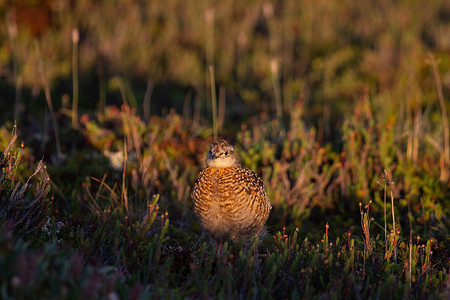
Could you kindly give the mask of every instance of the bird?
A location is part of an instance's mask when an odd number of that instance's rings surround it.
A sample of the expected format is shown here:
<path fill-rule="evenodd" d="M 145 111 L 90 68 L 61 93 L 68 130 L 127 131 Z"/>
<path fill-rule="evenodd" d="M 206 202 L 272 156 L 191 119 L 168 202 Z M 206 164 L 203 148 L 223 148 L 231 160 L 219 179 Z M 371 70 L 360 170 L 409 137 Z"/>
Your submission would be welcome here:
<path fill-rule="evenodd" d="M 191 195 L 193 202 L 193 208 L 202 226 L 215 241 L 224 242 L 231 239 L 243 239 L 248 242 L 254 235 L 261 237 L 265 232 L 265 224 L 269 216 L 272 207 L 262 180 L 256 173 L 243 167 L 238 160 L 233 147 L 227 140 L 217 139 L 211 144 L 206 160 L 206 168 L 202 170 L 194 184 Z"/>

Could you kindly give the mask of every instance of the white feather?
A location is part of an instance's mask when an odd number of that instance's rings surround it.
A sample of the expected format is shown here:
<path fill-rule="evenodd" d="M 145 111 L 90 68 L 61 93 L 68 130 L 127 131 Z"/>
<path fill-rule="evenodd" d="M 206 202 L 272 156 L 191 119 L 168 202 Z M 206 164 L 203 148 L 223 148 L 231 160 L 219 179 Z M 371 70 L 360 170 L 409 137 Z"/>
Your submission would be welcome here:
<path fill-rule="evenodd" d="M 234 156 L 230 155 L 226 157 L 224 157 L 213 159 L 207 159 L 207 165 L 210 167 L 228 167 L 232 166 L 236 164 L 236 160 L 235 160 Z"/>

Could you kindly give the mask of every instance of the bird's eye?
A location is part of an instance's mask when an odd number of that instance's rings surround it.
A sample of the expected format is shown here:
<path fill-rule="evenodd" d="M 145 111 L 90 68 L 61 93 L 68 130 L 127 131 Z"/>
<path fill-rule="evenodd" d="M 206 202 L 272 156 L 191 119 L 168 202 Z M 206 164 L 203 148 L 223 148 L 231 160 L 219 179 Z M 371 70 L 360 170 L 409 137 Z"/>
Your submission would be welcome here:
<path fill-rule="evenodd" d="M 226 157 L 228 155 L 228 151 L 227 150 L 224 154 Z"/>

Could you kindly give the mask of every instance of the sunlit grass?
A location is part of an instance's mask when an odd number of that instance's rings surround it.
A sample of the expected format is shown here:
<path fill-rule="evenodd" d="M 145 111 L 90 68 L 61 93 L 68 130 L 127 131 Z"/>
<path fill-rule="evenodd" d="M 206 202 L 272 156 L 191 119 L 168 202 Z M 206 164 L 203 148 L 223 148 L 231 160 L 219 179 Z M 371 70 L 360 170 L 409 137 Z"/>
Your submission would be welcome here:
<path fill-rule="evenodd" d="M 394 201 L 392 190 L 401 189 L 402 176 L 399 170 L 391 176 L 398 178 L 388 186 L 392 204 L 386 204 L 392 212 L 392 224 L 385 240 L 382 230 L 371 225 L 373 221 L 383 224 L 383 201 L 370 202 L 358 213 L 355 199 L 363 199 L 365 194 L 354 186 L 366 187 L 368 195 L 385 193 L 379 187 L 372 164 L 367 165 L 367 176 L 347 182 L 341 180 L 352 174 L 356 165 L 346 166 L 342 156 L 335 157 L 329 147 L 301 154 L 304 149 L 315 149 L 314 134 L 310 140 L 304 138 L 309 134 L 305 127 L 288 127 L 286 140 L 271 139 L 270 129 L 276 122 L 261 123 L 257 130 L 268 131 L 268 135 L 261 135 L 257 131 L 245 132 L 237 140 L 241 153 L 251 153 L 256 160 L 255 170 L 262 173 L 274 208 L 268 222 L 268 235 L 250 245 L 232 240 L 219 247 L 208 244 L 208 239 L 203 236 L 191 210 L 190 187 L 202 164 L 210 139 L 199 139 L 194 143 L 180 115 L 172 114 L 163 118 L 153 117 L 146 124 L 128 107 L 103 111 L 98 118 L 81 120 L 80 127 L 87 141 L 91 140 L 92 151 L 102 153 L 110 160 L 102 166 L 106 173 L 101 177 L 88 177 L 80 187 L 73 186 L 71 209 L 67 211 L 61 199 L 52 201 L 51 209 L 44 210 L 38 215 L 41 221 L 30 236 L 10 228 L 13 210 L 8 197 L 1 197 L 6 218 L 2 219 L 1 241 L 7 245 L 3 254 L 7 259 L 3 267 L 13 270 L 3 274 L 7 298 L 24 298 L 35 295 L 76 298 L 81 294 L 96 298 L 113 293 L 125 297 L 133 295 L 160 297 L 171 293 L 171 297 L 284 297 L 310 297 L 327 294 L 342 297 L 363 298 L 380 297 L 389 293 L 399 298 L 406 297 L 420 298 L 423 294 L 445 299 L 445 285 L 448 279 L 445 234 L 437 229 L 423 230 L 421 208 L 412 208 L 410 212 L 415 216 L 413 234 L 425 234 L 425 240 L 412 242 L 405 233 L 406 216 L 401 201 Z M 313 224 L 315 210 L 323 208 L 349 218 L 361 216 L 359 228 L 331 216 Z M 448 208 L 441 205 L 441 217 L 434 215 L 426 222 L 429 227 L 447 226 L 443 217 Z M 46 208 L 47 196 L 38 190 L 33 204 Z M 54 187 L 65 191 L 73 184 L 60 178 Z M 3 178 L 18 168 L 17 154 L 10 156 L 17 163 L 2 172 Z M 283 184 L 284 173 L 298 182 L 279 189 L 279 183 Z M 22 270 L 26 261 L 32 268 L 33 279 L 27 279 Z M 363 161 L 358 147 L 347 155 L 359 162 Z M 71 270 L 78 264 L 77 271 L 61 276 L 62 268 Z M 351 208 L 345 213 L 339 210 L 340 204 Z M 114 135 L 105 128 L 114 122 Z M 363 159 L 376 160 L 376 152 Z M 57 268 L 45 269 L 51 260 Z M 54 283 L 55 289 L 48 287 L 46 279 Z M 113 158 L 112 150 L 124 154 Z M 5 184 L 1 189 L 6 192 L 12 188 Z M 24 280 L 32 280 L 32 285 L 24 285 Z M 436 205 L 445 198 L 435 198 Z M 294 199 L 299 195 L 309 200 Z M 106 138 L 106 142 L 99 142 L 99 137 Z M 98 288 L 91 290 L 93 283 Z M 349 131 L 354 137 L 357 132 Z"/>

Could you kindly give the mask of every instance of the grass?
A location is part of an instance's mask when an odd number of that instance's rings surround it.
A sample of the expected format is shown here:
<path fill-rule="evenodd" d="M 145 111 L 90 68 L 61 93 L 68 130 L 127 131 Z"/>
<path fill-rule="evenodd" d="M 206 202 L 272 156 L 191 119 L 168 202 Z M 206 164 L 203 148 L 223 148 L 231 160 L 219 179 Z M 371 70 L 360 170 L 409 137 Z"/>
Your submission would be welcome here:
<path fill-rule="evenodd" d="M 268 222 L 268 234 L 260 241 L 254 240 L 251 246 L 231 240 L 218 249 L 207 242 L 194 218 L 189 197 L 191 184 L 196 176 L 211 138 L 199 137 L 183 121 L 183 117 L 173 113 L 162 118 L 154 117 L 146 124 L 129 107 L 108 108 L 95 119 L 82 118 L 80 129 L 92 149 L 84 154 L 86 158 L 96 152 L 103 153 L 110 160 L 97 167 L 106 171 L 101 177 L 87 176 L 79 186 L 64 180 L 65 165 L 48 166 L 49 172 L 62 175 L 51 184 L 64 195 L 74 195 L 67 204 L 56 194 L 50 195 L 49 179 L 45 173 L 38 180 L 38 189 L 32 189 L 29 184 L 42 168 L 42 163 L 21 188 L 17 179 L 22 148 L 14 148 L 15 132 L 2 157 L 2 200 L 2 270 L 10 270 L 2 274 L 2 298 L 19 299 L 39 295 L 39 297 L 76 298 L 128 297 L 134 299 L 150 297 L 191 298 L 209 297 L 272 298 L 350 297 L 355 298 L 375 298 L 390 294 L 394 298 L 447 298 L 449 277 L 447 206 L 438 198 L 433 202 L 434 208 L 441 203 L 441 211 L 429 216 L 425 230 L 425 217 L 421 211 L 412 210 L 414 228 L 408 228 L 401 201 L 394 199 L 392 190 L 402 188 L 397 185 L 403 175 L 398 171 L 394 175 L 400 179 L 387 186 L 391 195 L 391 204 L 385 203 L 392 212 L 392 223 L 385 224 L 391 231 L 384 240 L 382 226 L 374 229 L 372 224 L 383 223 L 383 201 L 375 201 L 361 208 L 361 228 L 339 219 L 345 215 L 351 217 L 353 200 L 364 195 L 356 185 L 383 196 L 376 179 L 356 177 L 346 184 L 343 178 L 350 178 L 355 166 L 345 167 L 341 156 L 336 157 L 330 148 L 315 149 L 317 143 L 305 127 L 298 128 L 298 120 L 287 130 L 288 136 L 294 137 L 294 131 L 303 138 L 282 140 L 283 151 L 278 152 L 276 143 L 258 132 L 278 126 L 276 120 L 269 120 L 250 132 L 244 130 L 237 138 L 237 148 L 248 154 L 264 178 L 274 207 Z M 348 213 L 324 218 L 329 221 L 321 227 L 315 218 L 327 211 L 339 211 L 339 205 L 350 206 Z M 407 230 L 425 237 L 411 241 Z M 283 181 L 287 173 L 293 183 L 289 189 Z M 77 160 L 85 158 L 71 157 L 65 163 L 70 166 Z M 367 186 L 358 180 L 366 180 L 373 183 Z M 338 197 L 343 203 L 335 203 L 333 197 Z M 264 140 L 252 143 L 258 136 Z M 353 129 L 347 134 L 358 135 Z M 365 162 L 361 157 L 355 158 L 359 162 Z M 205 127 L 205 135 L 212 133 Z M 306 203 L 300 196 L 310 200 Z M 106 127 L 113 125 L 114 131 Z"/>
<path fill-rule="evenodd" d="M 0 14 L 5 16 L 0 51 L 0 299 L 55 298 L 59 299 L 236 298 L 262 298 L 447 299 L 450 295 L 450 237 L 448 114 L 449 84 L 448 26 L 448 1 L 391 3 L 362 1 L 356 6 L 350 1 L 330 1 L 320 6 L 307 1 L 259 2 L 245 3 L 233 0 L 216 3 L 155 0 L 148 3 L 121 1 L 97 4 L 88 0 L 69 4 L 27 3 L 0 4 Z M 257 172 L 264 181 L 273 208 L 267 223 L 267 235 L 248 244 L 233 239 L 219 246 L 209 243 L 193 213 L 190 195 L 192 185 L 204 165 L 208 148 L 215 135 L 231 139 L 243 165 Z M 26 16 L 43 14 L 39 22 Z"/>

